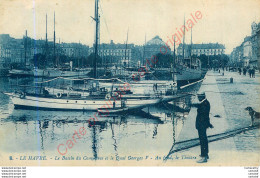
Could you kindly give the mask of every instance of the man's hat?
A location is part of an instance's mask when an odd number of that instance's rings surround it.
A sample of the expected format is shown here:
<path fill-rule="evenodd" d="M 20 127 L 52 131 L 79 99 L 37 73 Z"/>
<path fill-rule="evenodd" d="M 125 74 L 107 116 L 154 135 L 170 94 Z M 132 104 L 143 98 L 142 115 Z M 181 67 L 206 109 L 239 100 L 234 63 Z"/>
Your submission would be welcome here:
<path fill-rule="evenodd" d="M 206 96 L 205 92 L 198 92 L 197 95 L 199 97 L 206 97 Z"/>

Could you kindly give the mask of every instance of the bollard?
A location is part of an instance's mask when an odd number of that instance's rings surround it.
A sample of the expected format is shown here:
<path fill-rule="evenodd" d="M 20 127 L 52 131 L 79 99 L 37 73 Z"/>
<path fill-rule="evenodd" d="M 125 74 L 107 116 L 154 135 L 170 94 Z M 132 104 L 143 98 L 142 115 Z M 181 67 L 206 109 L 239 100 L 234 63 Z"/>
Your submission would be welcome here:
<path fill-rule="evenodd" d="M 231 76 L 230 81 L 230 83 L 233 83 L 233 78 Z"/>

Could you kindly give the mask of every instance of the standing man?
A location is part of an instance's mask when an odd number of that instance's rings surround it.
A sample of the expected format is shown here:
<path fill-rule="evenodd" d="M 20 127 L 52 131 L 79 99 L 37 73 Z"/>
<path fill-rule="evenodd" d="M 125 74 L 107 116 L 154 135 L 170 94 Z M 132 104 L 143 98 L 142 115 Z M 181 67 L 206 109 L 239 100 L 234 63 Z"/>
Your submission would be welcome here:
<path fill-rule="evenodd" d="M 247 69 L 245 68 L 243 68 L 243 75 L 245 75 L 246 77 Z"/>
<path fill-rule="evenodd" d="M 253 67 L 252 72 L 252 78 L 255 78 L 255 67 Z"/>
<path fill-rule="evenodd" d="M 238 68 L 239 74 L 240 76 L 242 71 L 241 69 L 242 68 Z"/>
<path fill-rule="evenodd" d="M 200 142 L 201 152 L 201 159 L 196 162 L 199 163 L 203 163 L 207 162 L 207 159 L 209 159 L 208 152 L 208 142 L 207 135 L 206 131 L 208 127 L 213 128 L 212 123 L 211 125 L 209 116 L 210 110 L 210 104 L 206 97 L 205 93 L 204 92 L 197 95 L 198 96 L 199 104 L 196 104 L 193 106 L 197 107 L 196 127 L 196 128 L 198 131 L 199 138 Z"/>

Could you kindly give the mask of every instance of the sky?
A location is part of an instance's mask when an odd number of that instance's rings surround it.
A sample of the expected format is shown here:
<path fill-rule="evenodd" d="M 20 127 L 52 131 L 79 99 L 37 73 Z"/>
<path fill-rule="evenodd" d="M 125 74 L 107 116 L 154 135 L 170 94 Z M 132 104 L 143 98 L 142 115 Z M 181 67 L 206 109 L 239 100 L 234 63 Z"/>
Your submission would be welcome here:
<path fill-rule="evenodd" d="M 101 35 L 100 39 L 101 43 L 109 43 L 111 39 L 116 43 L 125 43 L 128 29 L 129 29 L 128 39 L 128 43 L 133 43 L 139 45 L 143 45 L 145 41 L 145 35 L 147 41 L 158 35 L 166 42 L 181 28 L 184 22 L 184 15 L 186 21 L 192 18 L 191 13 L 194 17 L 197 11 L 201 12 L 202 16 L 194 25 L 192 29 L 192 43 L 220 43 L 225 45 L 227 54 L 231 53 L 232 49 L 242 43 L 244 38 L 251 34 L 251 26 L 252 22 L 260 22 L 260 0 L 99 0 L 100 8 L 100 31 Z M 18 38 L 22 38 L 26 29 L 28 32 L 28 36 L 38 39 L 45 39 L 45 26 L 46 12 L 48 15 L 48 39 L 52 41 L 53 37 L 54 10 L 56 17 L 56 38 L 63 42 L 80 42 L 92 46 L 94 41 L 95 22 L 91 18 L 94 14 L 94 0 L 0 0 L 0 34 L 9 34 L 13 37 Z M 186 33 L 186 43 L 190 43 L 190 31 Z"/>

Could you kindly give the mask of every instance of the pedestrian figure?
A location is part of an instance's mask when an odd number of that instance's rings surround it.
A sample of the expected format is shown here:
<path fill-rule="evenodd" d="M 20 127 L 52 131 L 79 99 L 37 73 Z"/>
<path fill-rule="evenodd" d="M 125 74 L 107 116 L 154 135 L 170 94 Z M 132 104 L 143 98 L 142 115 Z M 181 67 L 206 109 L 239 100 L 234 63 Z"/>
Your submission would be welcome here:
<path fill-rule="evenodd" d="M 252 72 L 252 77 L 255 78 L 255 69 L 253 67 Z"/>
<path fill-rule="evenodd" d="M 239 75 L 241 75 L 241 71 L 242 72 L 240 67 L 239 69 L 238 67 Z"/>
<path fill-rule="evenodd" d="M 213 126 L 210 122 L 209 114 L 210 112 L 210 104 L 206 97 L 205 93 L 202 93 L 197 95 L 200 102 L 197 104 L 193 104 L 193 106 L 197 107 L 197 112 L 196 123 L 195 125 L 198 132 L 200 142 L 201 152 L 200 156 L 202 158 L 196 162 L 198 163 L 205 163 L 209 159 L 208 152 L 209 154 L 208 145 L 207 133 L 206 132 L 208 127 L 213 128 Z"/>
<path fill-rule="evenodd" d="M 251 79 L 252 75 L 252 69 L 250 69 L 252 68 L 248 69 L 249 76 Z"/>
<path fill-rule="evenodd" d="M 246 71 L 247 72 L 246 68 L 243 68 L 243 75 L 247 76 L 246 75 Z"/>

